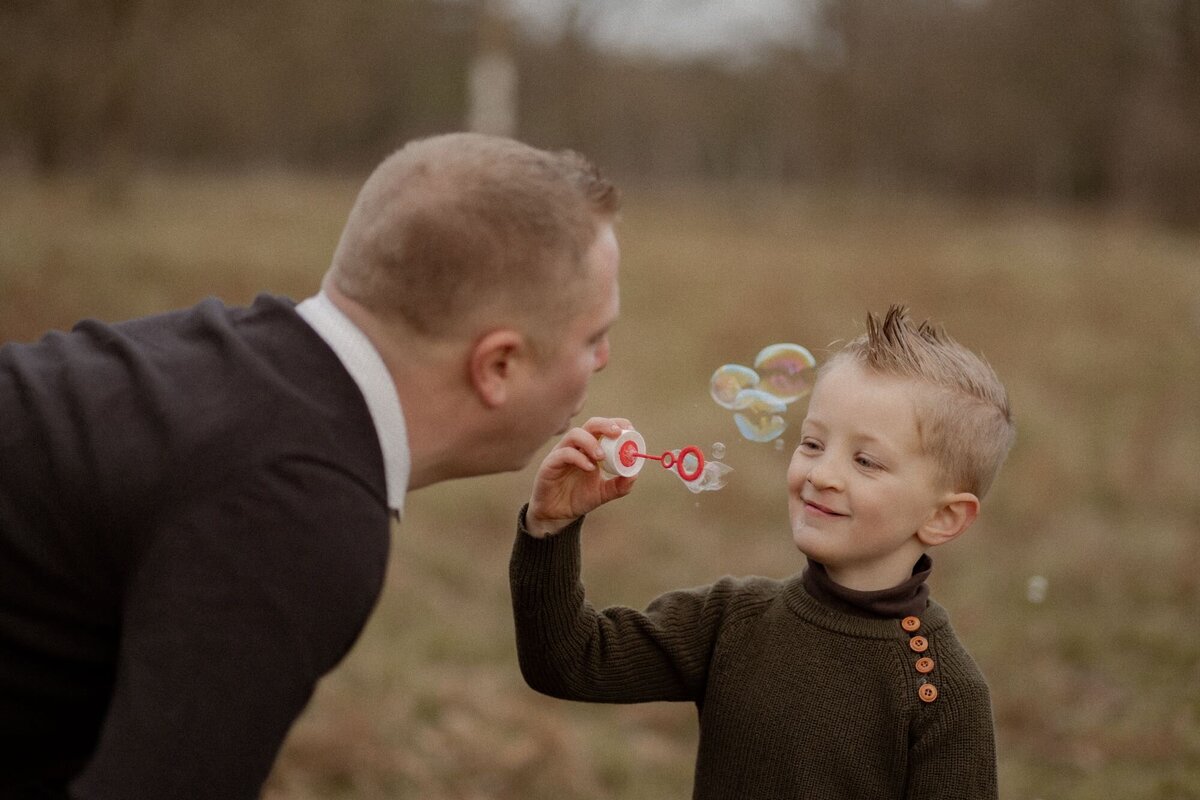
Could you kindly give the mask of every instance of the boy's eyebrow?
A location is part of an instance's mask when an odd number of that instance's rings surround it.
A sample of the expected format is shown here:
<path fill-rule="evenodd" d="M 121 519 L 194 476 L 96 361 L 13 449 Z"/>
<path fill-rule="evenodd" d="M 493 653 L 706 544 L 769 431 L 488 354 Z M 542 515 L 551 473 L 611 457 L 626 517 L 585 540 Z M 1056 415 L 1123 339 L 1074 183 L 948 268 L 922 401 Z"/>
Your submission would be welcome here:
<path fill-rule="evenodd" d="M 823 429 L 826 427 L 820 420 L 819 418 L 815 418 L 810 415 L 806 415 L 801 422 L 801 431 L 807 426 L 815 426 Z"/>
<path fill-rule="evenodd" d="M 896 449 L 896 445 L 887 439 L 882 437 L 871 434 L 858 434 L 858 439 L 867 444 L 877 444 L 889 449 Z"/>
<path fill-rule="evenodd" d="M 857 443 L 878 444 L 890 450 L 896 450 L 897 446 L 893 441 L 880 435 L 856 430 L 851 433 L 851 440 Z M 802 432 L 806 426 L 813 426 L 817 428 L 819 432 L 827 431 L 827 426 L 821 422 L 819 418 L 814 418 L 806 416 L 801 425 Z"/>

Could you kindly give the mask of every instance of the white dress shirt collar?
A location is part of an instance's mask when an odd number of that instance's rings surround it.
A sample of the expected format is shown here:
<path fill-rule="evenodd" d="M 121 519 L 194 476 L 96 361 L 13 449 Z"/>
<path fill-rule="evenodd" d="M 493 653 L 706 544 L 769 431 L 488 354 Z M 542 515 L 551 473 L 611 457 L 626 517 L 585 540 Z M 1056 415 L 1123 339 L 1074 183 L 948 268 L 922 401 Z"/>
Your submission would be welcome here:
<path fill-rule="evenodd" d="M 402 511 L 411 470 L 411 458 L 405 421 L 395 385 L 381 357 L 365 334 L 322 292 L 297 304 L 296 310 L 332 349 L 358 386 L 366 402 L 379 439 L 384 463 L 388 507 L 398 514 Z"/>

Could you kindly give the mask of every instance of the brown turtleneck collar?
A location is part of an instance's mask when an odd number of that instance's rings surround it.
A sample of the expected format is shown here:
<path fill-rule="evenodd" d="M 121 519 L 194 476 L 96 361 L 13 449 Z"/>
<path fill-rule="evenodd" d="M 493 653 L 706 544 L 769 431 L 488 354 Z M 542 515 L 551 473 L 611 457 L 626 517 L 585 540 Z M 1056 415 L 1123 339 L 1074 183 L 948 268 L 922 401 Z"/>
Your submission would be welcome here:
<path fill-rule="evenodd" d="M 895 587 L 874 591 L 853 590 L 836 583 L 830 578 L 824 565 L 811 559 L 802 576 L 802 586 L 812 597 L 830 608 L 860 617 L 877 618 L 897 618 L 909 615 L 919 615 L 925 611 L 929 595 L 929 588 L 926 581 L 932 570 L 932 559 L 924 553 L 914 566 L 911 577 Z"/>

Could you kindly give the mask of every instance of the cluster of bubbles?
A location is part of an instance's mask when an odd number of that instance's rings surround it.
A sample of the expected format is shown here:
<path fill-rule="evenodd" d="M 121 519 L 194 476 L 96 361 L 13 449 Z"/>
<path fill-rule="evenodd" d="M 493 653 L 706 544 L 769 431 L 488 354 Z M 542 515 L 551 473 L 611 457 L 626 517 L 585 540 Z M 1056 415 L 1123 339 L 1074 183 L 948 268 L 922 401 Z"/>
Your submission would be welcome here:
<path fill-rule="evenodd" d="M 737 364 L 725 364 L 713 373 L 710 383 L 710 394 L 717 405 L 734 412 L 733 418 L 740 434 L 751 442 L 769 442 L 779 438 L 788 425 L 783 416 L 788 405 L 810 394 L 814 382 L 816 361 L 807 349 L 797 344 L 779 343 L 764 347 L 755 358 L 753 368 Z"/>

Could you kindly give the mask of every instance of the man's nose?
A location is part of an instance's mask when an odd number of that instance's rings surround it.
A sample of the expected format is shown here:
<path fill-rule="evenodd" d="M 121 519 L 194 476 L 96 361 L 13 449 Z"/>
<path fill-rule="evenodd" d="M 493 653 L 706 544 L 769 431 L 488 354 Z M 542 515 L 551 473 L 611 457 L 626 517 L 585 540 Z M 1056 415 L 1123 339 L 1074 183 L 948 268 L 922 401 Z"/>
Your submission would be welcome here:
<path fill-rule="evenodd" d="M 607 338 L 597 348 L 595 359 L 594 371 L 598 372 L 604 369 L 609 361 L 610 353 L 610 344 Z"/>

